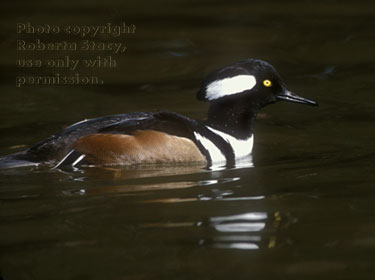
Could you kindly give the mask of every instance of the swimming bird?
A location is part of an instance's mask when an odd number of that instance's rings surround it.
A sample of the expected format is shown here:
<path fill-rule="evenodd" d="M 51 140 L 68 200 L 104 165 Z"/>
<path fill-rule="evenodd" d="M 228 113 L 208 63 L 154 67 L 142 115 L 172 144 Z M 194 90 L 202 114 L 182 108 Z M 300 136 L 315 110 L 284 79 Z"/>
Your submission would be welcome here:
<path fill-rule="evenodd" d="M 0 166 L 5 167 L 45 164 L 49 164 L 55 168 L 74 167 L 80 165 L 130 165 L 156 163 L 178 164 L 183 163 L 203 163 L 209 166 L 218 163 L 228 167 L 235 166 L 236 162 L 252 154 L 254 136 L 253 129 L 254 121 L 259 110 L 263 107 L 279 101 L 285 101 L 308 105 L 317 106 L 317 102 L 299 96 L 289 90 L 274 67 L 265 61 L 254 59 L 248 59 L 221 68 L 211 73 L 203 82 L 197 94 L 197 99 L 209 103 L 208 115 L 206 120 L 198 121 L 176 113 L 167 111 L 155 112 L 138 112 L 108 116 L 85 120 L 72 125 L 47 139 L 38 143 L 23 151 L 0 158 Z"/>

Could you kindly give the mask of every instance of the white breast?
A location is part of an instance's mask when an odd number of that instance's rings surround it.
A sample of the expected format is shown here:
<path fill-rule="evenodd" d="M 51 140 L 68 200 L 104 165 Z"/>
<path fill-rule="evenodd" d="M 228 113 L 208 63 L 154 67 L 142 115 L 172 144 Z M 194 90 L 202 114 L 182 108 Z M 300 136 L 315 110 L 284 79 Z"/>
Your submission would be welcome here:
<path fill-rule="evenodd" d="M 194 132 L 194 134 L 196 138 L 203 146 L 208 152 L 210 155 L 212 162 L 225 162 L 226 160 L 225 156 L 222 153 L 218 147 L 210 140 L 200 134 L 196 132 Z"/>
<path fill-rule="evenodd" d="M 221 137 L 227 142 L 231 145 L 235 155 L 236 160 L 237 159 L 250 155 L 252 151 L 254 138 L 253 139 L 253 135 L 247 139 L 243 140 L 236 139 L 236 138 L 230 135 L 207 126 L 208 130 L 209 129 L 216 134 Z"/>

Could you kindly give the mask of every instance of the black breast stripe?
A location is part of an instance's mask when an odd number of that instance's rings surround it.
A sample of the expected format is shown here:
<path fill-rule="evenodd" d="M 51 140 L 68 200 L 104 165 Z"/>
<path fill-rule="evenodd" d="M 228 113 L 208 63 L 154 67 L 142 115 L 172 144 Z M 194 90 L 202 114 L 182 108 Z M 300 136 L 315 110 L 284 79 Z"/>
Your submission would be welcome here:
<path fill-rule="evenodd" d="M 231 167 L 235 165 L 235 157 L 233 149 L 229 143 L 224 139 L 210 130 L 205 126 L 194 120 L 190 119 L 178 114 L 169 112 L 161 112 L 155 114 L 155 117 L 166 122 L 163 130 L 159 130 L 173 135 L 174 135 L 188 138 L 194 142 L 198 147 L 202 153 L 206 158 L 208 165 L 212 165 L 212 159 L 209 153 L 205 147 L 195 138 L 194 132 L 198 132 L 201 136 L 206 138 L 210 141 L 219 149 L 226 159 L 226 163 L 227 167 Z"/>
<path fill-rule="evenodd" d="M 202 125 L 202 129 L 197 130 L 197 131 L 201 136 L 206 138 L 214 144 L 226 158 L 226 165 L 227 167 L 231 167 L 235 166 L 235 155 L 232 147 L 227 141 L 217 134 L 216 134 L 210 130 L 206 127 Z"/>

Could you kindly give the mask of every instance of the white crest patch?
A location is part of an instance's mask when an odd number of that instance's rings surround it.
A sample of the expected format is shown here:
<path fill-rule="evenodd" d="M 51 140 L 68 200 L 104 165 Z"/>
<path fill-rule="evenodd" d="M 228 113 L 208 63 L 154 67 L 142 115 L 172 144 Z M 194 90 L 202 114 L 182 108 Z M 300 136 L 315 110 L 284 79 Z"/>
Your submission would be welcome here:
<path fill-rule="evenodd" d="M 204 137 L 200 134 L 196 132 L 194 132 L 194 134 L 196 138 L 203 146 L 208 152 L 210 155 L 212 162 L 226 162 L 226 158 L 225 157 L 220 150 L 213 142 L 208 139 Z"/>
<path fill-rule="evenodd" d="M 253 145 L 253 139 L 254 141 L 253 135 L 247 139 L 243 140 L 236 139 L 236 138 L 230 135 L 220 131 L 212 128 L 208 126 L 206 126 L 207 128 L 213 132 L 221 137 L 230 144 L 234 152 L 235 156 L 236 160 L 237 159 L 250 155 L 252 151 Z"/>
<path fill-rule="evenodd" d="M 226 78 L 221 80 L 217 80 L 209 84 L 206 89 L 206 96 L 208 100 L 213 100 L 229 95 L 240 93 L 247 90 L 251 90 L 256 84 L 256 78 L 252 75 L 239 75 L 234 77 Z"/>

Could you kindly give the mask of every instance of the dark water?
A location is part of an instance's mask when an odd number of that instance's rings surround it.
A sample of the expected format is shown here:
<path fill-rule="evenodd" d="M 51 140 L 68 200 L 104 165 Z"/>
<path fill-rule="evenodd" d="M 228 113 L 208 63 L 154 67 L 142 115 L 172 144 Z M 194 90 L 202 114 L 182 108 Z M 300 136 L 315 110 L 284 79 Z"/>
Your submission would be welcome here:
<path fill-rule="evenodd" d="M 254 167 L 215 171 L 208 171 L 198 167 L 149 166 L 142 168 L 88 168 L 68 173 L 42 168 L 25 168 L 0 171 L 0 275 L 5 279 L 329 279 L 375 279 L 375 260 L 374 119 L 375 5 L 369 1 L 111 1 L 87 1 L 1 1 L 1 17 L 0 154 L 12 153 L 46 137 L 72 123 L 86 118 L 135 111 L 171 110 L 196 118 L 203 118 L 208 107 L 194 99 L 202 78 L 215 68 L 249 57 L 261 58 L 274 64 L 294 92 L 320 102 L 319 108 L 280 103 L 264 108 L 255 125 Z M 103 86 L 27 86 L 16 89 L 14 80 L 17 75 L 49 74 L 48 70 L 15 68 L 15 59 L 21 57 L 52 58 L 66 53 L 22 53 L 15 51 L 15 42 L 21 37 L 15 33 L 16 23 L 26 21 L 42 24 L 96 24 L 128 22 L 137 25 L 136 34 L 118 39 L 127 43 L 128 49 L 124 55 L 113 55 L 119 64 L 116 69 L 80 70 L 82 74 L 95 74 L 106 80 Z M 39 38 L 60 41 L 68 38 L 57 36 Z M 71 56 L 84 57 L 88 53 L 76 52 Z M 31 40 L 36 37 L 24 35 L 24 39 Z"/>

